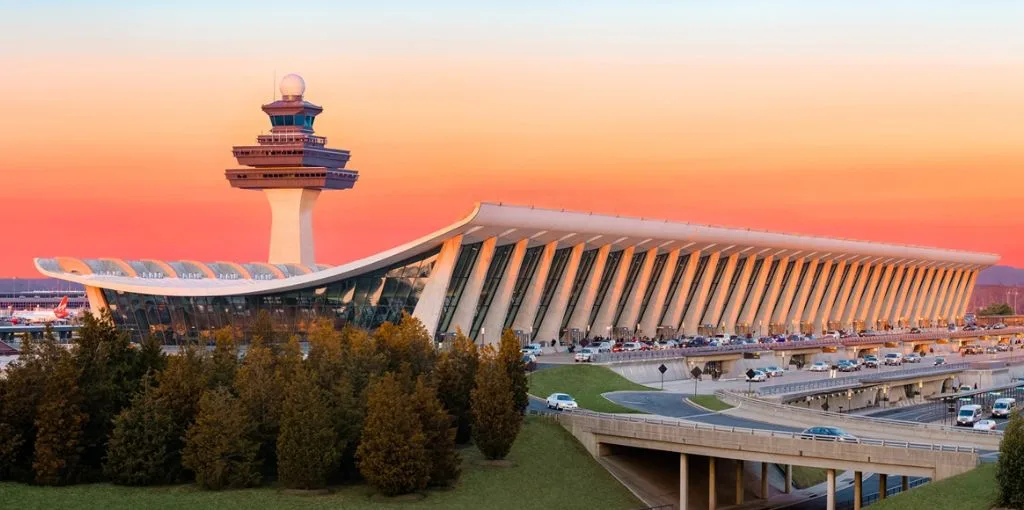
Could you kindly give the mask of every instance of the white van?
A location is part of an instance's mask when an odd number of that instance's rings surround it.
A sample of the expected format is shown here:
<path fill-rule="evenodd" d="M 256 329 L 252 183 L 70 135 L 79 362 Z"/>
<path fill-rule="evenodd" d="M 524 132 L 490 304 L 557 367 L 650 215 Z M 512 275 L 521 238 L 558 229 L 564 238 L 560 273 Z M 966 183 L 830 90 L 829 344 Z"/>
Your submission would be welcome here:
<path fill-rule="evenodd" d="M 992 409 L 992 417 L 996 417 L 1007 418 L 1016 411 L 1016 402 L 1014 398 L 999 398 L 994 403 Z"/>
<path fill-rule="evenodd" d="M 973 424 L 981 418 L 982 410 L 982 406 L 973 404 L 971 405 L 964 405 L 960 407 L 957 417 L 956 425 L 960 426 L 973 426 Z"/>

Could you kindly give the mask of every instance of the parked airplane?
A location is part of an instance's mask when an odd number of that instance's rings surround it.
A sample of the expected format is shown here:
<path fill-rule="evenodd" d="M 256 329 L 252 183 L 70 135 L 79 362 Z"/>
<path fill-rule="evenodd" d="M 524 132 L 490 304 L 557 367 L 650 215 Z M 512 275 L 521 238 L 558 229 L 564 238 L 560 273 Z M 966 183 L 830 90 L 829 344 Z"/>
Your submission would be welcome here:
<path fill-rule="evenodd" d="M 13 313 L 9 320 L 11 324 L 18 324 L 23 323 L 27 324 L 40 323 L 48 323 L 67 320 L 74 317 L 75 312 L 67 309 L 68 301 L 68 297 L 64 296 L 59 303 L 57 307 L 51 310 L 18 311 Z"/>

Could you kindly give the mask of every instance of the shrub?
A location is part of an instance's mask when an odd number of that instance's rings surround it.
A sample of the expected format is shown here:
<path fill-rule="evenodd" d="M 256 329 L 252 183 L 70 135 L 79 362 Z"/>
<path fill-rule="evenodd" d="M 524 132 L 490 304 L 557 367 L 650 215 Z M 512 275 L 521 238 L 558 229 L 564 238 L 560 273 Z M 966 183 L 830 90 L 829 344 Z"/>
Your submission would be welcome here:
<path fill-rule="evenodd" d="M 179 453 L 170 449 L 181 436 L 181 431 L 175 426 L 170 413 L 159 401 L 157 388 L 147 383 L 135 397 L 129 407 L 123 410 L 114 420 L 113 430 L 108 442 L 104 473 L 112 483 L 127 485 L 145 485 L 173 483 L 180 468 L 174 469 Z"/>
<path fill-rule="evenodd" d="M 465 443 L 470 440 L 473 419 L 471 401 L 471 394 L 475 384 L 478 361 L 478 353 L 475 344 L 459 330 L 448 351 L 440 356 L 433 378 L 437 387 L 437 395 L 445 409 L 455 418 L 456 432 L 456 442 Z"/>
<path fill-rule="evenodd" d="M 418 415 L 408 403 L 409 397 L 393 374 L 388 373 L 370 386 L 368 397 L 368 407 L 361 440 L 357 452 L 359 471 L 371 485 L 385 495 L 397 495 L 422 490 L 428 482 L 431 465 L 425 446 L 426 441 Z"/>
<path fill-rule="evenodd" d="M 519 341 L 512 330 L 506 328 L 501 337 L 498 357 L 508 376 L 515 407 L 520 413 L 524 413 L 529 403 L 528 391 L 529 387 Z"/>
<path fill-rule="evenodd" d="M 1024 419 L 1019 415 L 1013 415 L 1004 433 L 1000 446 L 1000 452 L 996 477 L 999 488 L 999 505 L 1017 509 L 1024 508 L 1024 467 Z"/>
<path fill-rule="evenodd" d="M 312 374 L 300 365 L 287 385 L 277 445 L 278 478 L 286 487 L 298 489 L 317 489 L 325 487 L 329 476 L 335 471 L 339 457 L 339 443 L 330 407 L 330 395 L 315 383 Z"/>
<path fill-rule="evenodd" d="M 427 384 L 424 377 L 420 376 L 417 380 L 412 397 L 412 405 L 419 417 L 424 434 L 425 442 L 430 465 L 429 474 L 429 484 L 436 486 L 450 486 L 458 479 L 460 472 L 460 459 L 456 450 L 454 420 L 443 407 L 437 397 L 436 389 Z"/>
<path fill-rule="evenodd" d="M 225 388 L 205 391 L 200 401 L 199 410 L 196 420 L 187 432 L 185 446 L 182 456 L 183 465 L 194 472 L 197 484 L 205 489 L 239 488 L 257 485 L 260 481 L 260 471 L 257 456 L 259 452 L 259 443 L 251 439 L 252 425 L 243 404 Z"/>
<path fill-rule="evenodd" d="M 490 346 L 483 348 L 476 380 L 476 387 L 472 393 L 472 400 L 474 420 L 473 431 L 474 442 L 487 459 L 503 459 L 508 453 L 519 431 L 523 417 L 514 400 L 511 381 L 502 361 Z"/>

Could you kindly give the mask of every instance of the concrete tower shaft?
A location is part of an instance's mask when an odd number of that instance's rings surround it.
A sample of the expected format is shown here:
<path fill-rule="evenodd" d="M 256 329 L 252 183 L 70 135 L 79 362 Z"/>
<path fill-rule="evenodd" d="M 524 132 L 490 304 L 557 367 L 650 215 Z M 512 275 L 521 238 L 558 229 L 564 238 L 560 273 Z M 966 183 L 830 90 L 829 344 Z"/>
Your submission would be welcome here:
<path fill-rule="evenodd" d="M 312 228 L 312 215 L 316 200 L 322 190 L 352 189 L 358 177 L 358 171 L 345 168 L 351 154 L 347 150 L 326 148 L 326 137 L 315 136 L 313 126 L 316 118 L 324 109 L 304 100 L 305 82 L 299 75 L 289 74 L 283 78 L 280 87 L 282 98 L 261 107 L 271 122 L 270 134 L 257 136 L 257 145 L 233 146 L 233 153 L 239 164 L 247 168 L 226 169 L 225 176 L 234 188 L 264 191 L 271 207 L 272 218 L 269 263 L 295 263 L 312 266 L 314 262 L 314 246 Z"/>

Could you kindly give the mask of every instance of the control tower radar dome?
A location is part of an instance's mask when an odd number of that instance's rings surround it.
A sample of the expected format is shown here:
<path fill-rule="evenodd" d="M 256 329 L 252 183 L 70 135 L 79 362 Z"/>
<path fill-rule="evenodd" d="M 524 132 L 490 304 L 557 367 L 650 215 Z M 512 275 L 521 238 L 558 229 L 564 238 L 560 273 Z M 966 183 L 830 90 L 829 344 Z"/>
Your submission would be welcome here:
<path fill-rule="evenodd" d="M 282 78 L 279 88 L 280 92 L 284 98 L 298 98 L 303 96 L 306 86 L 303 78 L 297 74 L 288 74 Z"/>

